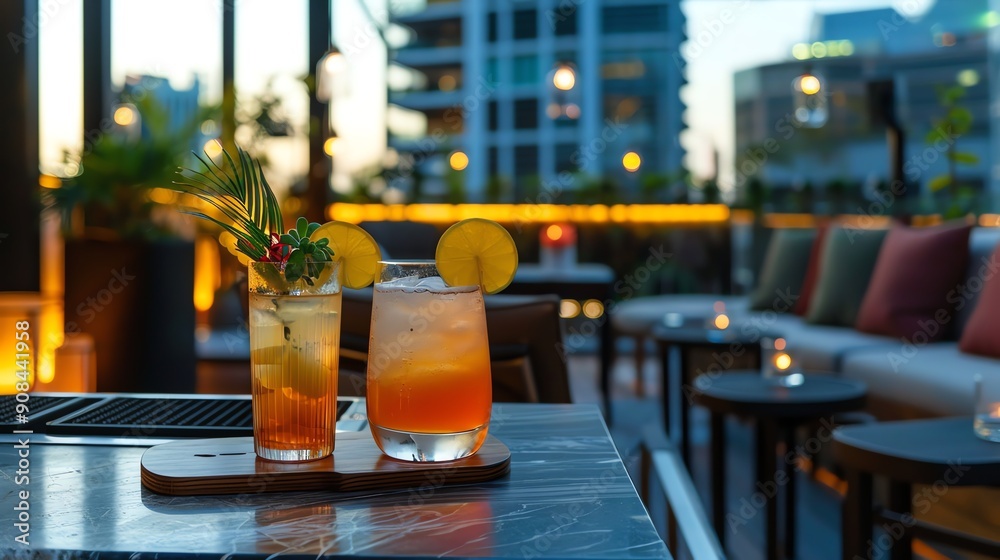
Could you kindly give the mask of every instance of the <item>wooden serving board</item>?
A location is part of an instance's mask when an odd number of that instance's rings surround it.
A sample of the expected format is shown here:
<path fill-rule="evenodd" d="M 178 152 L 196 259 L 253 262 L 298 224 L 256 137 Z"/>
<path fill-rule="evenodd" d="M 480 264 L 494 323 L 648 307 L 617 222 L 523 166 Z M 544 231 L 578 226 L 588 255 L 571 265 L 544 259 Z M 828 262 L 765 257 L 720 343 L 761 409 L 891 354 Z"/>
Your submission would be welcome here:
<path fill-rule="evenodd" d="M 304 491 L 322 491 L 345 492 L 465 484 L 491 480 L 507 474 L 510 469 L 510 453 L 508 447 L 491 435 L 473 457 L 455 461 L 432 463 L 405 462 L 389 458 L 382 454 L 368 431 L 355 433 L 337 433 L 335 455 L 322 460 L 299 463 L 284 463 L 261 460 L 254 454 L 252 437 L 224 438 L 177 441 L 152 447 L 145 451 L 141 459 L 141 481 L 145 487 L 157 493 L 176 496 Z"/>

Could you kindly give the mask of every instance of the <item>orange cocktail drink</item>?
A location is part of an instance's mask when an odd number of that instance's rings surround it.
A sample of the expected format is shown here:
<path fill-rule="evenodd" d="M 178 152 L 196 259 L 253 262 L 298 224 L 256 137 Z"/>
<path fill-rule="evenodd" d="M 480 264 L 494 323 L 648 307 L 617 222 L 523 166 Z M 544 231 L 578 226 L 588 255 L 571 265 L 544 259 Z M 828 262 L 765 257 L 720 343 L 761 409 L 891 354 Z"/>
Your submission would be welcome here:
<path fill-rule="evenodd" d="M 288 282 L 275 263 L 250 263 L 250 333 L 254 444 L 257 455 L 265 459 L 280 461 L 307 461 L 329 456 L 334 450 L 335 442 L 341 299 L 341 288 L 336 263 L 324 263 L 324 269 L 311 284 L 303 281 Z"/>
<path fill-rule="evenodd" d="M 433 262 L 427 261 L 383 262 L 374 290 L 367 382 L 367 414 L 375 441 L 387 456 L 414 461 L 437 461 L 458 459 L 475 453 L 486 439 L 492 401 L 491 369 L 483 297 L 479 286 L 447 286 L 439 276 Z"/>

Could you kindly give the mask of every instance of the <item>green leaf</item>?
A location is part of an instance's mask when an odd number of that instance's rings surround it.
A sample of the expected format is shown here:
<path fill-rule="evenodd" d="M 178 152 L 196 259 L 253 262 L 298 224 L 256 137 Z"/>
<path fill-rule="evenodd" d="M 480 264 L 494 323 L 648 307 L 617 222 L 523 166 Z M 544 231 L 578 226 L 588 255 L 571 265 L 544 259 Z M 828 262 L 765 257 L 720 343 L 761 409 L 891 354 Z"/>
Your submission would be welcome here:
<path fill-rule="evenodd" d="M 237 237 L 242 243 L 237 246 L 238 250 L 257 261 L 265 255 L 270 244 L 269 232 L 282 232 L 280 209 L 272 192 L 264 179 L 262 169 L 242 148 L 237 147 L 238 164 L 228 152 L 224 151 L 225 168 L 216 163 L 212 158 L 202 158 L 198 153 L 193 154 L 202 166 L 203 170 L 183 169 L 177 173 L 186 181 L 174 182 L 171 189 L 195 196 L 217 210 L 232 223 L 227 224 L 198 212 L 191 213 L 219 225 Z"/>
<path fill-rule="evenodd" d="M 956 151 L 949 153 L 951 160 L 961 164 L 975 165 L 979 163 L 980 161 L 979 157 L 975 154 L 967 152 L 961 152 Z"/>
<path fill-rule="evenodd" d="M 300 216 L 297 220 L 296 225 L 296 230 L 298 233 L 300 238 L 304 238 L 308 237 L 308 228 L 309 224 L 306 218 Z"/>
<path fill-rule="evenodd" d="M 954 85 L 944 89 L 940 94 L 941 105 L 950 106 L 965 96 L 965 88 L 958 85 Z"/>
<path fill-rule="evenodd" d="M 305 273 L 304 254 L 300 251 L 292 251 L 288 259 L 285 264 L 285 277 L 288 282 L 294 282 L 300 279 Z"/>
<path fill-rule="evenodd" d="M 279 241 L 282 243 L 290 245 L 295 245 L 297 241 L 289 234 L 285 233 L 280 236 Z"/>
<path fill-rule="evenodd" d="M 313 222 L 311 223 L 310 223 L 308 227 L 307 236 L 311 236 L 321 226 L 319 223 Z"/>
<path fill-rule="evenodd" d="M 937 192 L 943 189 L 949 187 L 952 183 L 950 175 L 939 175 L 939 176 L 932 178 L 929 183 L 929 187 L 932 192 Z"/>
<path fill-rule="evenodd" d="M 947 137 L 944 133 L 941 127 L 936 126 L 926 134 L 925 139 L 925 143 L 932 144 L 942 139 L 947 139 Z"/>

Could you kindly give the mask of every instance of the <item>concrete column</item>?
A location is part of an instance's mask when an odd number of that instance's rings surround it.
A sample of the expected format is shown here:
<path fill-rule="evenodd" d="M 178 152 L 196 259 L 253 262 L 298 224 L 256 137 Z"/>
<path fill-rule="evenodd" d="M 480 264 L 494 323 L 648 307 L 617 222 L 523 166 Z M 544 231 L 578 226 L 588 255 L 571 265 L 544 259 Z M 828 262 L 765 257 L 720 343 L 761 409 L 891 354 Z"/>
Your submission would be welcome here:
<path fill-rule="evenodd" d="M 465 171 L 465 182 L 466 192 L 470 201 L 482 201 L 488 174 L 487 149 L 485 139 L 487 131 L 487 104 L 492 96 L 486 74 L 485 61 L 485 46 L 488 39 L 486 25 L 487 4 L 478 0 L 464 0 L 462 8 L 463 58 L 464 149 L 469 158 L 469 164 Z"/>
<path fill-rule="evenodd" d="M 39 167 L 38 138 L 38 36 L 41 31 L 37 0 L 9 0 L 0 3 L 0 26 L 7 40 L 0 50 L 0 68 L 4 69 L 4 87 L 0 89 L 0 131 L 0 169 L 4 170 L 4 185 L 0 186 L 3 202 L 0 206 L 0 262 L 5 263 L 4 272 L 0 276 L 0 291 L 38 291 L 40 262 L 38 183 Z"/>
<path fill-rule="evenodd" d="M 307 178 L 307 189 L 305 195 L 307 202 L 305 215 L 311 221 L 322 223 L 326 222 L 325 210 L 330 189 L 331 162 L 324 150 L 324 143 L 329 134 L 329 116 L 325 104 L 318 99 L 316 95 L 311 95 L 309 107 L 309 172 Z M 318 64 L 330 49 L 331 39 L 331 6 L 329 0 L 309 0 L 309 31 L 308 44 L 309 68 L 315 79 Z"/>
<path fill-rule="evenodd" d="M 538 101 L 538 124 L 539 178 L 545 183 L 553 181 L 555 173 L 555 146 L 556 142 L 554 122 L 546 115 L 546 107 L 551 98 L 550 94 L 554 86 L 549 78 L 549 74 L 554 66 L 555 62 L 554 27 L 547 14 L 556 8 L 552 0 L 543 0 L 538 3 L 538 11 L 537 36 L 539 64 L 541 79 L 538 85 L 537 97 Z"/>
<path fill-rule="evenodd" d="M 583 2 L 578 5 L 579 71 L 577 79 L 581 92 L 580 145 L 584 153 L 589 153 L 588 144 L 600 135 L 604 116 L 603 114 L 601 68 L 602 37 L 600 16 L 603 2 L 595 1 Z M 601 156 L 583 160 L 581 171 L 593 175 L 600 175 L 602 171 Z"/>
<path fill-rule="evenodd" d="M 111 47 L 110 0 L 94 0 L 83 3 L 83 116 L 85 133 L 105 130 L 107 126 L 102 126 L 102 121 L 110 116 L 111 102 L 111 58 L 110 53 Z"/>

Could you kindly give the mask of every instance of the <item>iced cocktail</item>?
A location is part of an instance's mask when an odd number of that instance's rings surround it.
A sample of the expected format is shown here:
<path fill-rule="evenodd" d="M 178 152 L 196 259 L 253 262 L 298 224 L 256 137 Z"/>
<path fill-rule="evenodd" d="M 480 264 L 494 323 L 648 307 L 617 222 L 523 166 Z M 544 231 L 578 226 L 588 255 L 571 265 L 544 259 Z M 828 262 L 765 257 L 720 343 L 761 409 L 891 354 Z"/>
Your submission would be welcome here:
<path fill-rule="evenodd" d="M 249 264 L 250 310 L 250 334 L 254 445 L 256 454 L 263 459 L 282 461 L 305 461 L 325 458 L 334 451 L 335 441 L 341 300 L 341 287 L 336 262 L 321 263 L 318 276 L 307 281 L 302 279 L 288 282 L 279 263 L 253 262 Z"/>
<path fill-rule="evenodd" d="M 472 455 L 481 447 L 487 435 L 492 401 L 492 387 L 488 341 L 482 291 L 478 285 L 449 286 L 441 279 L 433 261 L 381 262 L 374 290 L 367 378 L 367 415 L 375 441 L 387 456 L 412 461 L 448 461 Z"/>

